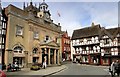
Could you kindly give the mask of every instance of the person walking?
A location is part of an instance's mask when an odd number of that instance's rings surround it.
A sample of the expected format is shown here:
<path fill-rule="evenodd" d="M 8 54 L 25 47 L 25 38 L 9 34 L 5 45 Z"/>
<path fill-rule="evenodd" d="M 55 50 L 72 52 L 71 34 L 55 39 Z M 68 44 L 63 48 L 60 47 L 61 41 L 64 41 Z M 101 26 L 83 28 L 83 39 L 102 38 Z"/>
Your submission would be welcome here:
<path fill-rule="evenodd" d="M 119 60 L 116 60 L 115 67 L 115 74 L 116 72 L 118 77 L 120 73 L 120 64 Z"/>
<path fill-rule="evenodd" d="M 115 75 L 115 62 L 114 60 L 110 66 L 110 69 L 109 69 L 112 77 Z"/>
<path fill-rule="evenodd" d="M 44 70 L 47 66 L 46 63 L 46 58 L 44 58 L 43 65 Z"/>

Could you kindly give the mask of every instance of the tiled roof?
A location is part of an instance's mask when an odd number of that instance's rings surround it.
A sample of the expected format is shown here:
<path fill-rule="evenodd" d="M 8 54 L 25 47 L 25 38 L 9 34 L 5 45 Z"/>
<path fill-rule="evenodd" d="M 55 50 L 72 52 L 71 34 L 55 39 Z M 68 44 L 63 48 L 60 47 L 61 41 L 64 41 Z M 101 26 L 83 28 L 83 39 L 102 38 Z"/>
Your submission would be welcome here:
<path fill-rule="evenodd" d="M 113 37 L 113 38 L 117 36 L 118 32 L 120 35 L 120 27 L 115 28 L 107 29 L 106 29 Z"/>
<path fill-rule="evenodd" d="M 84 28 L 76 30 L 74 30 L 72 37 L 72 39 L 83 38 L 92 36 L 96 36 L 100 34 L 101 27 L 99 26 L 101 25 L 95 25 L 93 26 Z"/>
<path fill-rule="evenodd" d="M 107 29 L 103 28 L 105 27 L 100 27 L 100 25 L 95 25 L 93 26 L 84 28 L 76 30 L 75 29 L 72 36 L 72 40 L 80 38 L 78 39 L 83 38 L 94 36 L 99 36 L 99 38 L 100 40 L 102 36 L 106 35 L 110 38 L 113 39 L 117 36 L 118 32 L 120 35 L 120 27 L 113 28 Z"/>

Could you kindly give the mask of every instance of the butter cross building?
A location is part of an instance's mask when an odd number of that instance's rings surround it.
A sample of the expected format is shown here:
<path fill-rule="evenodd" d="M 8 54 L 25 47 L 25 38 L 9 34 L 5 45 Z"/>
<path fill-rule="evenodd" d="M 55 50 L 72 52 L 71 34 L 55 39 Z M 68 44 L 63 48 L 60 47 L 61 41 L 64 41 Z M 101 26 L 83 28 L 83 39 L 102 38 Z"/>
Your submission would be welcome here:
<path fill-rule="evenodd" d="M 34 6 L 33 3 L 34 2 L 30 2 L 29 6 L 26 6 L 25 2 L 23 8 L 24 9 L 21 9 L 13 5 L 8 5 L 5 9 L 5 13 L 8 18 L 7 25 L 6 45 L 5 52 L 5 64 L 13 63 L 17 62 L 19 66 L 24 67 L 29 67 L 34 63 L 42 63 L 44 58 L 46 58 L 47 64 L 48 65 L 57 64 L 61 63 L 59 62 L 60 50 L 60 41 L 58 41 L 61 33 L 61 28 L 60 24 L 57 24 L 53 23 L 53 20 L 51 20 L 51 15 L 49 10 L 48 9 L 48 5 L 47 5 L 44 0 L 40 5 L 39 3 L 39 7 Z"/>

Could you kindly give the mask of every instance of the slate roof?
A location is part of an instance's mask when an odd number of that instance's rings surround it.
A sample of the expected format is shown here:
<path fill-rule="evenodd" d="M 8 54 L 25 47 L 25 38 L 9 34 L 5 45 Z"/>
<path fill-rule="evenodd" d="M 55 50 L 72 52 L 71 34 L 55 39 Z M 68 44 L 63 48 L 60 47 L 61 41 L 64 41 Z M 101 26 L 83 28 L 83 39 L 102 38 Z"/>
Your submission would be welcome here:
<path fill-rule="evenodd" d="M 100 25 L 95 25 L 93 26 L 84 28 L 76 30 L 74 30 L 73 34 L 71 39 L 74 40 L 72 39 L 83 38 L 92 36 L 96 36 L 100 34 L 101 29 Z"/>
<path fill-rule="evenodd" d="M 76 30 L 74 30 L 71 40 L 72 38 L 72 40 L 77 39 L 84 38 L 94 36 L 99 36 L 99 38 L 100 40 L 103 35 L 108 35 L 109 38 L 113 39 L 117 36 L 118 32 L 120 35 L 120 27 L 113 28 L 107 29 L 103 28 L 105 27 L 100 27 L 100 25 L 95 25 L 93 26 L 92 26 L 80 29 Z"/>
<path fill-rule="evenodd" d="M 106 29 L 113 37 L 114 39 L 116 37 L 119 32 L 120 35 L 120 27 L 115 27 L 117 28 Z"/>
<path fill-rule="evenodd" d="M 109 38 L 113 39 L 113 35 L 111 33 L 113 33 L 113 31 L 110 33 L 109 31 L 112 31 L 108 29 L 108 30 L 103 27 L 102 27 L 100 32 L 99 39 L 103 38 L 101 37 L 105 35 L 107 35 Z"/>

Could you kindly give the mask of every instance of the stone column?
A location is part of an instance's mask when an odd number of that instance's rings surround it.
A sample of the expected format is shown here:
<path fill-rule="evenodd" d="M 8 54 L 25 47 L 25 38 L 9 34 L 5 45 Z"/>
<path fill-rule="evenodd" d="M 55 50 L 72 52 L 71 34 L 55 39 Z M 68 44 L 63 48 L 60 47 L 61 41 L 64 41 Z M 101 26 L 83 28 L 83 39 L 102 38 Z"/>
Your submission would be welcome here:
<path fill-rule="evenodd" d="M 25 62 L 24 67 L 28 67 L 27 63 L 28 65 L 28 51 L 24 51 L 25 55 Z"/>
<path fill-rule="evenodd" d="M 48 51 L 48 65 L 51 65 L 50 60 L 50 48 Z"/>
<path fill-rule="evenodd" d="M 47 48 L 45 48 L 45 54 L 47 54 Z M 47 58 L 45 55 L 45 60 L 46 62 Z"/>
<path fill-rule="evenodd" d="M 56 64 L 56 48 L 54 51 L 54 64 Z"/>
<path fill-rule="evenodd" d="M 60 53 L 58 49 L 57 56 L 57 62 L 59 66 L 60 64 L 60 57 L 59 53 Z"/>
<path fill-rule="evenodd" d="M 40 48 L 38 48 L 39 58 L 38 63 L 42 63 L 42 49 Z"/>

